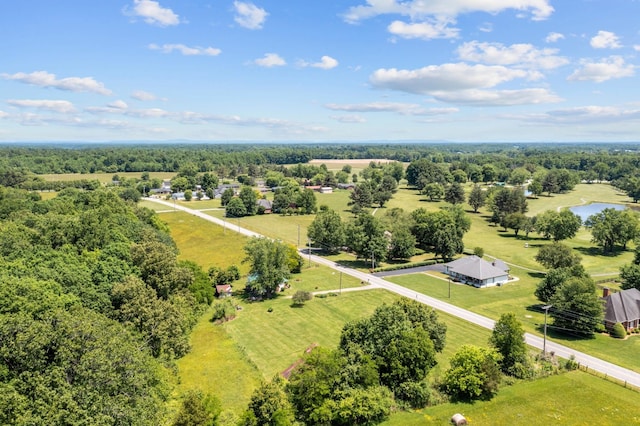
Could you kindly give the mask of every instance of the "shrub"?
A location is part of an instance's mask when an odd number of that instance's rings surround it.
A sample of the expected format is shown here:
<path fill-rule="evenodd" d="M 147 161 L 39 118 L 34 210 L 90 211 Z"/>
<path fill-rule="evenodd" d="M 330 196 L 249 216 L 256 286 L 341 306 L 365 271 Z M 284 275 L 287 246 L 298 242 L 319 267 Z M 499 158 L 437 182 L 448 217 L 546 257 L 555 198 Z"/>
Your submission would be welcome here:
<path fill-rule="evenodd" d="M 228 321 L 234 318 L 236 312 L 236 308 L 234 304 L 231 300 L 225 300 L 217 302 L 213 305 L 213 314 L 211 320 L 213 322 L 220 321 L 218 322 Z"/>
<path fill-rule="evenodd" d="M 473 254 L 481 258 L 484 256 L 484 249 L 481 247 L 475 247 L 473 250 Z"/>
<path fill-rule="evenodd" d="M 407 381 L 402 383 L 396 388 L 395 393 L 396 400 L 397 399 L 404 402 L 410 407 L 414 409 L 424 408 L 429 404 L 431 395 L 431 390 L 427 382 L 424 381 L 418 382 Z"/>
<path fill-rule="evenodd" d="M 294 305 L 302 305 L 307 301 L 312 299 L 314 295 L 310 292 L 299 290 L 292 296 L 293 304 Z"/>
<path fill-rule="evenodd" d="M 615 338 L 622 339 L 627 335 L 626 331 L 621 323 L 616 323 L 612 328 L 610 332 L 610 335 Z"/>

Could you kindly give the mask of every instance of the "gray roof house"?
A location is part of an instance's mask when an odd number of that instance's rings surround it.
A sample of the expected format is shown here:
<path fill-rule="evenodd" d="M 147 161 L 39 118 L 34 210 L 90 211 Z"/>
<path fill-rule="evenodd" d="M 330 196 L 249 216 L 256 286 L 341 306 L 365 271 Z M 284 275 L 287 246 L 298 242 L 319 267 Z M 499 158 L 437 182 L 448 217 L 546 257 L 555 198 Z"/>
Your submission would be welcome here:
<path fill-rule="evenodd" d="M 604 288 L 602 300 L 604 301 L 605 309 L 605 317 L 604 321 L 607 328 L 610 328 L 617 323 L 621 323 L 627 331 L 640 327 L 640 290 L 633 288 L 614 293 L 610 293 L 608 288 Z"/>
<path fill-rule="evenodd" d="M 505 263 L 497 259 L 492 262 L 488 262 L 477 256 L 473 255 L 455 260 L 444 265 L 445 271 L 453 280 L 459 281 L 473 286 L 479 288 L 499 286 L 507 282 L 509 278 L 509 268 Z"/>

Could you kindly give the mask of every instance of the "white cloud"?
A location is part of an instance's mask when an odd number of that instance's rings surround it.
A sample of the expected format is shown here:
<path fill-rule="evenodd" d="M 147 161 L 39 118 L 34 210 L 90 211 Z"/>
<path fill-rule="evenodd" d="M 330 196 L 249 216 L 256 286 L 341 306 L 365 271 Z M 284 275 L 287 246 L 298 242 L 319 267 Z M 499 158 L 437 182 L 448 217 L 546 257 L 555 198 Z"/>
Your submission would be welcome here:
<path fill-rule="evenodd" d="M 255 60 L 254 63 L 260 66 L 265 67 L 283 66 L 286 65 L 286 61 L 276 53 L 266 53 L 264 57 Z"/>
<path fill-rule="evenodd" d="M 321 56 L 321 61 L 314 63 L 309 63 L 305 61 L 298 61 L 298 65 L 302 67 L 312 67 L 324 69 L 326 70 L 335 68 L 339 64 L 337 60 L 329 56 Z"/>
<path fill-rule="evenodd" d="M 482 24 L 482 25 L 478 27 L 479 31 L 487 33 L 489 33 L 493 31 L 493 24 L 488 22 L 486 22 Z"/>
<path fill-rule="evenodd" d="M 124 110 L 128 108 L 128 105 L 122 100 L 117 100 L 113 102 L 112 102 L 107 105 L 108 106 L 112 108 Z"/>
<path fill-rule="evenodd" d="M 198 55 L 211 56 L 216 56 L 220 54 L 221 50 L 217 48 L 209 47 L 204 48 L 202 47 L 190 47 L 183 44 L 165 44 L 161 46 L 155 44 L 151 44 L 147 47 L 152 50 L 158 50 L 164 53 L 170 53 L 174 51 L 177 51 L 186 56 L 194 56 Z"/>
<path fill-rule="evenodd" d="M 555 9 L 549 4 L 549 0 L 432 0 L 428 1 L 420 0 L 366 0 L 366 4 L 350 7 L 343 17 L 348 23 L 356 23 L 362 20 L 385 14 L 397 14 L 411 17 L 411 19 L 418 19 L 430 16 L 443 16 L 452 18 L 465 13 L 481 12 L 496 14 L 511 9 L 523 12 L 529 12 L 534 20 L 543 20 L 549 17 Z"/>
<path fill-rule="evenodd" d="M 341 116 L 331 116 L 332 119 L 342 123 L 365 123 L 366 119 L 358 115 L 343 115 Z"/>
<path fill-rule="evenodd" d="M 254 30 L 262 28 L 267 16 L 269 15 L 265 10 L 251 3 L 238 1 L 234 1 L 234 7 L 237 14 L 234 21 L 245 28 Z"/>
<path fill-rule="evenodd" d="M 593 48 L 600 49 L 608 48 L 613 49 L 620 48 L 622 47 L 619 42 L 619 38 L 615 33 L 607 31 L 599 31 L 598 34 L 591 39 L 590 44 Z"/>
<path fill-rule="evenodd" d="M 157 1 L 147 0 L 134 0 L 133 9 L 130 11 L 127 7 L 125 10 L 125 14 L 141 17 L 146 23 L 161 26 L 168 26 L 177 25 L 180 23 L 180 19 L 178 15 L 174 13 L 171 9 L 162 7 Z"/>
<path fill-rule="evenodd" d="M 532 44 L 514 44 L 510 46 L 505 46 L 499 43 L 484 43 L 473 41 L 460 45 L 457 51 L 459 56 L 462 60 L 499 65 L 514 65 L 528 68 L 539 69 L 553 69 L 570 63 L 565 57 L 557 56 L 558 50 L 549 48 L 543 49 L 536 49 Z"/>
<path fill-rule="evenodd" d="M 111 91 L 105 88 L 103 83 L 98 82 L 91 77 L 70 77 L 57 80 L 55 74 L 49 73 L 45 71 L 36 71 L 29 74 L 20 72 L 15 74 L 0 74 L 4 79 L 17 81 L 42 87 L 52 87 L 61 90 L 76 92 L 91 92 L 106 95 L 112 95 Z"/>
<path fill-rule="evenodd" d="M 522 117 L 521 118 L 527 121 L 540 122 L 557 125 L 571 125 L 580 124 L 585 125 L 596 124 L 600 125 L 606 122 L 610 123 L 640 120 L 640 109 L 626 109 L 610 106 L 604 106 L 591 105 L 587 106 L 548 111 L 545 113 Z"/>
<path fill-rule="evenodd" d="M 443 19 L 431 22 L 411 23 L 407 23 L 400 21 L 393 21 L 388 27 L 388 32 L 406 39 L 422 39 L 426 40 L 435 39 L 442 39 L 457 38 L 459 34 L 459 29 L 455 28 L 449 27 L 450 20 Z"/>
<path fill-rule="evenodd" d="M 640 45 L 634 45 L 633 48 L 635 51 L 639 51 L 640 53 Z"/>
<path fill-rule="evenodd" d="M 337 111 L 356 112 L 392 112 L 404 115 L 428 116 L 448 114 L 459 111 L 457 108 L 432 108 L 426 109 L 418 104 L 408 103 L 380 102 L 370 102 L 372 103 L 350 104 L 326 104 L 325 107 L 331 110 Z"/>
<path fill-rule="evenodd" d="M 9 114 L 1 110 L 0 111 L 0 119 L 7 117 L 8 117 Z"/>
<path fill-rule="evenodd" d="M 63 100 L 8 100 L 7 103 L 12 106 L 22 108 L 33 108 L 41 110 L 45 110 L 64 114 L 76 112 L 75 108 L 71 102 Z"/>
<path fill-rule="evenodd" d="M 533 89 L 511 90 L 483 90 L 473 89 L 449 92 L 434 91 L 430 94 L 439 101 L 458 104 L 481 106 L 507 106 L 536 104 L 560 102 L 562 99 L 548 90 L 541 88 L 531 88 Z"/>
<path fill-rule="evenodd" d="M 141 101 L 149 101 L 158 100 L 157 96 L 151 93 L 145 91 L 139 90 L 135 91 L 131 94 L 131 98 Z"/>
<path fill-rule="evenodd" d="M 150 118 L 167 117 L 171 115 L 168 111 L 158 108 L 151 108 L 147 109 L 130 110 L 126 112 L 127 115 L 140 118 Z"/>
<path fill-rule="evenodd" d="M 582 68 L 576 70 L 568 78 L 569 81 L 592 81 L 600 83 L 611 79 L 618 78 L 629 77 L 635 75 L 635 66 L 630 64 L 625 64 L 624 59 L 620 56 L 611 56 L 598 62 L 589 62 L 583 61 Z"/>
<path fill-rule="evenodd" d="M 489 88 L 517 78 L 531 78 L 536 76 L 528 71 L 509 68 L 502 66 L 469 65 L 465 63 L 450 63 L 441 65 L 434 65 L 414 70 L 378 69 L 370 77 L 370 82 L 375 87 L 396 90 L 416 94 L 429 94 L 433 91 L 454 91 L 478 88 Z"/>
<path fill-rule="evenodd" d="M 545 39 L 546 42 L 549 43 L 554 43 L 560 40 L 565 38 L 565 36 L 563 34 L 555 32 L 550 32 Z"/>

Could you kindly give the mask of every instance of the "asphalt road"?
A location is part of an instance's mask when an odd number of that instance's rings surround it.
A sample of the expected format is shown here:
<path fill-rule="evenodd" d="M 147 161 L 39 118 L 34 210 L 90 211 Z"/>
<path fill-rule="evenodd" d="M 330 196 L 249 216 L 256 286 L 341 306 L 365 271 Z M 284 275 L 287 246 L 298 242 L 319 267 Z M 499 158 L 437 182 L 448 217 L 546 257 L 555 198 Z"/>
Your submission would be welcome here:
<path fill-rule="evenodd" d="M 306 259 L 310 257 L 313 262 L 324 265 L 352 276 L 369 284 L 366 288 L 381 288 L 412 299 L 472 323 L 492 330 L 496 321 L 426 295 L 422 294 L 385 280 L 379 277 L 353 269 L 340 266 L 330 260 L 308 253 L 304 248 L 301 253 Z M 640 374 L 630 370 L 559 344 L 547 338 L 546 345 L 547 352 L 554 352 L 557 356 L 567 359 L 573 356 L 576 362 L 593 370 L 634 386 L 640 389 Z M 177 210 L 185 212 L 250 237 L 262 237 L 262 235 L 241 227 L 237 224 L 210 216 L 204 213 L 167 201 L 151 198 L 145 198 L 145 200 L 155 202 Z M 543 338 L 529 333 L 525 333 L 525 340 L 527 344 L 542 351 L 544 345 Z"/>

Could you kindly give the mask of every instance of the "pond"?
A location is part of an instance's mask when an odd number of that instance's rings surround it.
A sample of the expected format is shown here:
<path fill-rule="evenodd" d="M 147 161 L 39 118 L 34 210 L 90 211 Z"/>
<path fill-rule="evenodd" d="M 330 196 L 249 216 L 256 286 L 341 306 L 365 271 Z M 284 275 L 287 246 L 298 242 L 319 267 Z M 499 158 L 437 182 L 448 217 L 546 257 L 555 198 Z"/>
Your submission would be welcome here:
<path fill-rule="evenodd" d="M 590 204 L 571 207 L 568 209 L 575 214 L 579 215 L 584 223 L 588 217 L 592 215 L 600 212 L 606 208 L 612 208 L 618 210 L 623 210 L 627 207 L 621 204 L 605 203 L 594 203 Z"/>

